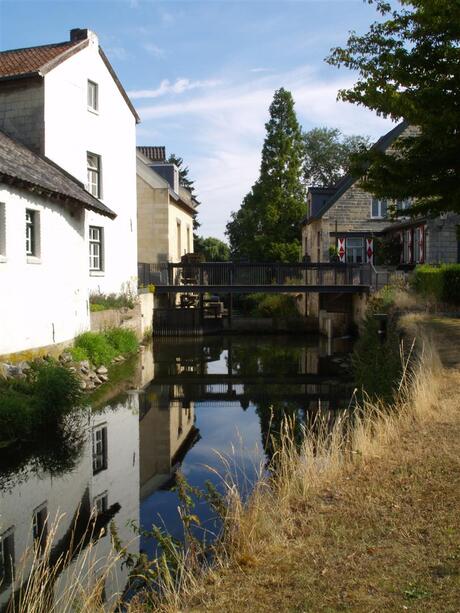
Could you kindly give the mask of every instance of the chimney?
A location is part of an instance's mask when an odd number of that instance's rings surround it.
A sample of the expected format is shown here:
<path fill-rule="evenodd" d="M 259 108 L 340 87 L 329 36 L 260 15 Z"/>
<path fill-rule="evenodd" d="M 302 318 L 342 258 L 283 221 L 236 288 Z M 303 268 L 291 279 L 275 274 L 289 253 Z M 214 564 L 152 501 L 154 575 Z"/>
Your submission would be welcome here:
<path fill-rule="evenodd" d="M 88 39 L 92 42 L 96 42 L 97 44 L 98 39 L 96 33 L 89 29 L 85 28 L 75 28 L 70 31 L 70 41 L 75 42 L 82 41 Z"/>

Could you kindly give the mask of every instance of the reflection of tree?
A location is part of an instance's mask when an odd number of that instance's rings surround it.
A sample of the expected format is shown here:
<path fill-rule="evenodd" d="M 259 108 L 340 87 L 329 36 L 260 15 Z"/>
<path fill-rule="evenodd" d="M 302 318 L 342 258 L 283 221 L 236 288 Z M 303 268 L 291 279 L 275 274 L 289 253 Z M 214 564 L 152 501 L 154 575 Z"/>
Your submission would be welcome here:
<path fill-rule="evenodd" d="M 42 437 L 33 443 L 19 443 L 0 450 L 0 490 L 8 490 L 18 484 L 27 480 L 31 475 L 43 472 L 55 477 L 69 472 L 74 469 L 80 458 L 87 434 L 82 413 L 77 413 L 69 417 L 61 427 L 52 428 L 47 430 L 46 437 Z"/>
<path fill-rule="evenodd" d="M 250 376 L 259 375 L 270 375 L 274 377 L 281 377 L 284 375 L 291 375 L 298 374 L 300 362 L 304 348 L 301 346 L 292 346 L 281 344 L 277 346 L 271 341 L 266 343 L 259 343 L 249 348 L 246 344 L 241 345 L 234 343 L 232 345 L 231 356 L 232 368 L 234 373 Z"/>
<path fill-rule="evenodd" d="M 293 427 L 289 433 L 294 439 L 297 445 L 302 441 L 304 417 L 305 413 L 302 408 L 298 403 L 279 401 L 272 402 L 266 401 L 256 403 L 256 412 L 259 417 L 260 423 L 262 444 L 269 462 L 272 460 L 274 452 L 279 448 L 280 438 L 284 422 L 287 423 Z"/>

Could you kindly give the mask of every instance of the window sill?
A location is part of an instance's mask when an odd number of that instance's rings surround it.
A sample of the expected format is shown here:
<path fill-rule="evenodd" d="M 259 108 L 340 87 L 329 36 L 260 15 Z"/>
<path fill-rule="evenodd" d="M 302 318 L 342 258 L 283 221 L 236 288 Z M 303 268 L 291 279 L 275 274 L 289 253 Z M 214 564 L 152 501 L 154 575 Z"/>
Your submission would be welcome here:
<path fill-rule="evenodd" d="M 27 256 L 27 263 L 30 264 L 41 264 L 42 262 L 40 257 L 34 256 Z"/>
<path fill-rule="evenodd" d="M 90 276 L 100 277 L 105 276 L 105 271 L 97 270 L 90 270 L 89 272 Z"/>
<path fill-rule="evenodd" d="M 90 107 L 87 107 L 88 112 L 89 112 L 95 115 L 99 115 L 99 111 L 94 109 Z"/>
<path fill-rule="evenodd" d="M 0 263 L 6 263 L 7 261 L 7 257 L 2 255 L 0 255 Z"/>

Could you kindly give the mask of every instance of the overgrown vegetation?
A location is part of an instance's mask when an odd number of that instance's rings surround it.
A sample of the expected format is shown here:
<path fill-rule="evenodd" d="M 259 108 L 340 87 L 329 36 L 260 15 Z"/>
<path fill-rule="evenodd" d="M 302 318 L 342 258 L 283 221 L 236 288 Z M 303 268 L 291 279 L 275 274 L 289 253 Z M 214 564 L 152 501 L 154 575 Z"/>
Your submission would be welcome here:
<path fill-rule="evenodd" d="M 86 332 L 78 336 L 75 340 L 70 352 L 74 361 L 80 361 L 87 360 L 96 366 L 107 365 L 117 356 L 130 354 L 135 352 L 139 345 L 135 333 L 131 330 L 123 328 L 114 328 L 103 332 Z"/>
<path fill-rule="evenodd" d="M 94 293 L 90 295 L 90 311 L 95 312 L 111 309 L 126 308 L 132 309 L 135 305 L 135 296 L 128 292 L 117 294 L 113 293 L 109 294 L 99 293 Z"/>
<path fill-rule="evenodd" d="M 296 297 L 290 294 L 275 294 L 255 293 L 247 296 L 245 302 L 245 306 L 252 316 L 257 317 L 264 317 L 278 319 L 282 319 L 297 320 L 301 318 L 296 305 Z"/>
<path fill-rule="evenodd" d="M 82 404 L 82 393 L 79 380 L 76 374 L 52 359 L 34 361 L 30 363 L 30 369 L 25 372 L 22 378 L 0 379 L 0 441 L 31 441 L 39 439 L 43 434 L 44 429 L 61 424 L 65 417 Z"/>
<path fill-rule="evenodd" d="M 415 291 L 425 298 L 440 302 L 460 305 L 460 264 L 445 264 L 438 266 L 422 265 L 416 267 L 411 277 L 411 285 Z"/>

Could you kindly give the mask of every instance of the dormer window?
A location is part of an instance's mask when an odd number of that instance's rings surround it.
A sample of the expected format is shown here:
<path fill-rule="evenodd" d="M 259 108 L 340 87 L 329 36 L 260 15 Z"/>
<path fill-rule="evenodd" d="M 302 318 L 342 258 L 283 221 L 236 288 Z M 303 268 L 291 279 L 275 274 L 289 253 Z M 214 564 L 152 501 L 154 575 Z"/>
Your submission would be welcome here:
<path fill-rule="evenodd" d="M 376 219 L 383 219 L 387 218 L 387 202 L 384 198 L 383 200 L 373 198 L 371 205 L 371 218 Z"/>
<path fill-rule="evenodd" d="M 99 107 L 98 102 L 98 84 L 88 79 L 87 84 L 87 106 L 89 111 L 98 112 Z"/>

